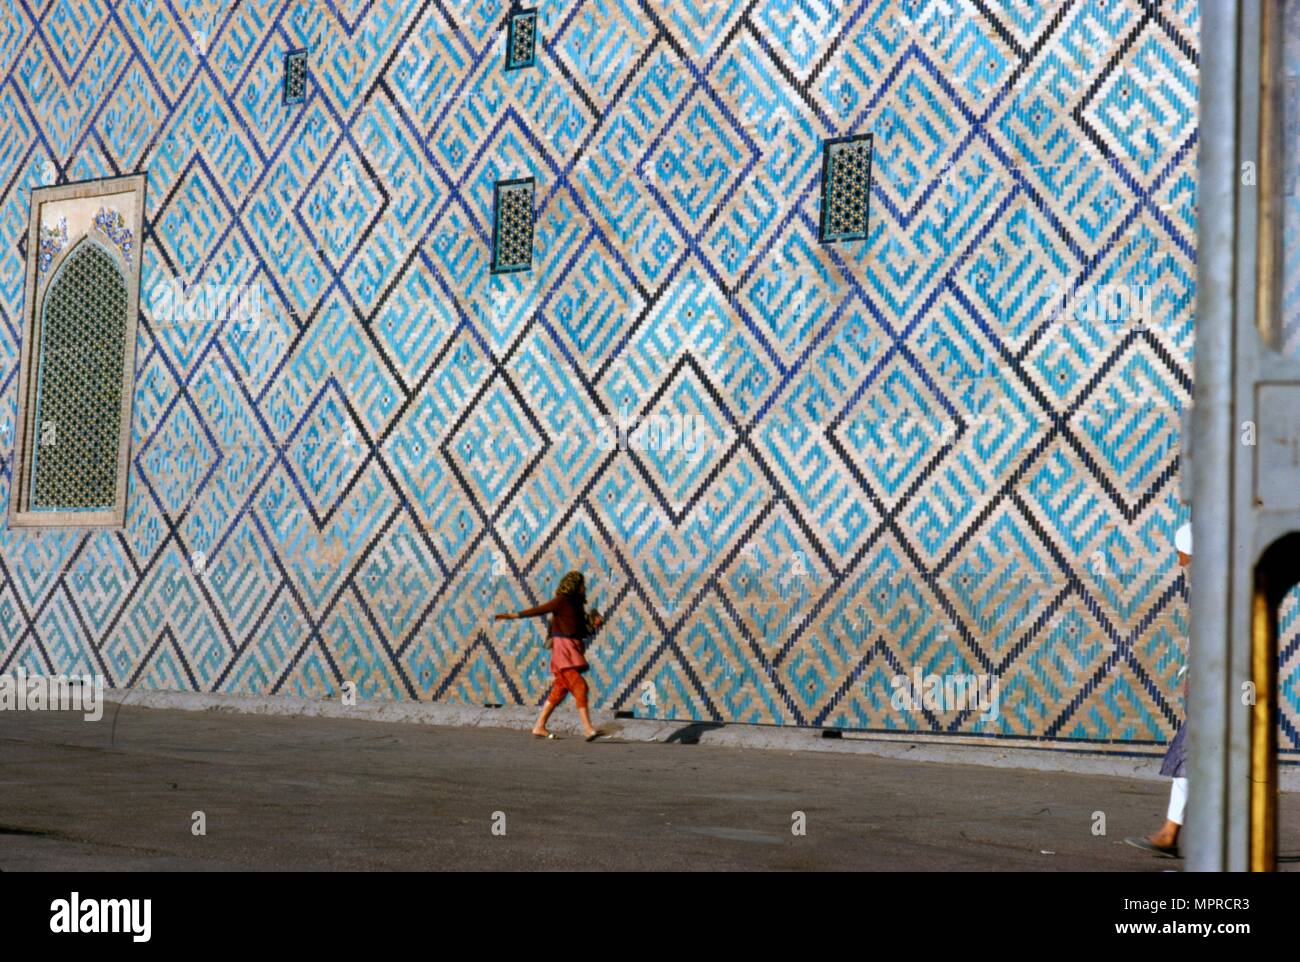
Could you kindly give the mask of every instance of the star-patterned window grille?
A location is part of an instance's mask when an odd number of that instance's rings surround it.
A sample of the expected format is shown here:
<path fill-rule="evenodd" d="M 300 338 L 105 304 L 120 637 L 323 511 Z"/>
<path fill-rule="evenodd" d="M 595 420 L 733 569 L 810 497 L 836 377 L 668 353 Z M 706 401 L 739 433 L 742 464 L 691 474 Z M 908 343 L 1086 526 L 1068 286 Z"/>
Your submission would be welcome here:
<path fill-rule="evenodd" d="M 34 421 L 38 434 L 31 456 L 29 511 L 104 511 L 113 509 L 116 495 L 124 358 L 123 348 L 129 300 L 127 281 L 115 258 L 100 241 L 85 240 L 69 255 L 51 282 L 43 304 Z"/>
<path fill-rule="evenodd" d="M 532 268 L 534 179 L 530 177 L 497 182 L 495 189 L 495 213 L 491 272 L 495 274 L 526 271 Z"/>
<path fill-rule="evenodd" d="M 868 235 L 873 139 L 870 134 L 828 140 L 824 145 L 821 208 L 820 239 L 823 244 L 865 239 Z"/>
<path fill-rule="evenodd" d="M 309 69 L 308 60 L 308 52 L 305 48 L 286 53 L 284 60 L 284 77 L 283 100 L 285 105 L 301 104 L 306 101 Z"/>
<path fill-rule="evenodd" d="M 505 69 L 509 71 L 527 68 L 535 65 L 535 59 L 538 13 L 535 9 L 517 9 L 511 13 L 508 20 Z"/>

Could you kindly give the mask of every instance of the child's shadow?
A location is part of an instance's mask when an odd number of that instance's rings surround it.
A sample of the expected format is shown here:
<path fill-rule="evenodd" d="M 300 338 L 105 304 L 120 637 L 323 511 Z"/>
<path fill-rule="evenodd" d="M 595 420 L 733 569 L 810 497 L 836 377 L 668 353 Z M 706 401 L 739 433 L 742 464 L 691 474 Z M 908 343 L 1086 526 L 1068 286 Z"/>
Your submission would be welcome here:
<path fill-rule="evenodd" d="M 700 737 L 704 732 L 725 727 L 723 723 L 711 722 L 712 723 L 698 722 L 688 725 L 674 732 L 665 739 L 665 743 L 698 744 Z"/>

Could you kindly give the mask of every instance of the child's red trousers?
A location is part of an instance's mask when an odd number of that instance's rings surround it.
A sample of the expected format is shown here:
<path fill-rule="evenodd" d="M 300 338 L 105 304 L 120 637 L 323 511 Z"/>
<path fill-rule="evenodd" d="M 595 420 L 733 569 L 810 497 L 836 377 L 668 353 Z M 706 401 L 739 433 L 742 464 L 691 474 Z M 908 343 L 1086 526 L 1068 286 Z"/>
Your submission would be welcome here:
<path fill-rule="evenodd" d="M 548 703 L 554 706 L 560 704 L 568 693 L 572 693 L 579 708 L 586 708 L 588 703 L 588 687 L 579 670 L 575 668 L 556 669 L 556 676 L 550 693 L 548 697 Z"/>

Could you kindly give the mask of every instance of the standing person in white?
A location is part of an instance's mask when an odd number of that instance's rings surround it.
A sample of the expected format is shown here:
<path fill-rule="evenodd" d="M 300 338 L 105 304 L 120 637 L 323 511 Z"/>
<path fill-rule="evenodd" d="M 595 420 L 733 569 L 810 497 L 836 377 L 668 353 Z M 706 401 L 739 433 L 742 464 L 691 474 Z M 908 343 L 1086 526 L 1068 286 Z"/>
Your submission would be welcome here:
<path fill-rule="evenodd" d="M 1125 838 L 1126 843 L 1162 857 L 1180 858 L 1178 846 L 1179 833 L 1184 821 L 1188 792 L 1188 780 L 1186 776 L 1186 753 L 1185 738 L 1188 726 L 1185 718 L 1168 749 L 1161 766 L 1160 774 L 1172 777 L 1171 795 L 1165 823 L 1158 832 L 1143 838 Z M 1174 539 L 1180 565 L 1190 573 L 1189 568 L 1193 549 L 1191 524 L 1187 523 L 1178 529 Z M 1185 664 L 1178 674 L 1183 675 L 1186 671 Z"/>

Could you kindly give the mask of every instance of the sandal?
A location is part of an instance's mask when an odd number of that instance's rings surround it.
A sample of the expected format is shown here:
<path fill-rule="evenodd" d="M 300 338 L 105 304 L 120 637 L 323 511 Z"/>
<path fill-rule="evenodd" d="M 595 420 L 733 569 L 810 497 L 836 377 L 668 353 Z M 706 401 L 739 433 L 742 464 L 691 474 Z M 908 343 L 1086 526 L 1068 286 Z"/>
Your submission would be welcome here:
<path fill-rule="evenodd" d="M 1166 847 L 1158 846 L 1145 838 L 1129 837 L 1124 840 L 1126 844 L 1164 858 L 1182 858 L 1177 845 Z"/>
<path fill-rule="evenodd" d="M 556 740 L 556 735 L 551 732 L 540 733 L 535 731 L 531 732 L 533 737 L 551 740 Z"/>
<path fill-rule="evenodd" d="M 603 731 L 597 730 L 585 736 L 585 742 L 592 742 L 605 734 Z"/>

